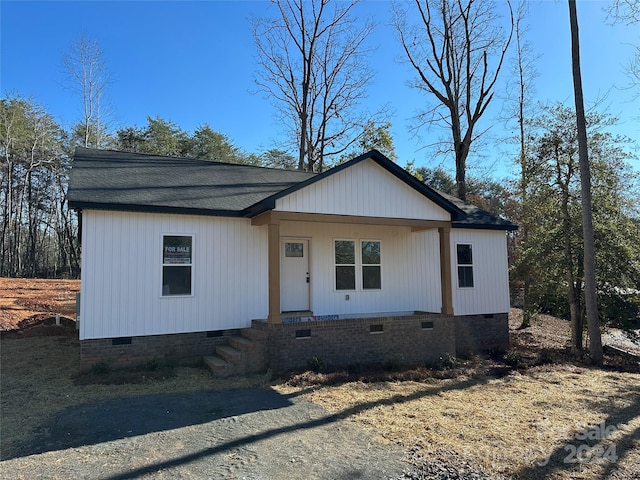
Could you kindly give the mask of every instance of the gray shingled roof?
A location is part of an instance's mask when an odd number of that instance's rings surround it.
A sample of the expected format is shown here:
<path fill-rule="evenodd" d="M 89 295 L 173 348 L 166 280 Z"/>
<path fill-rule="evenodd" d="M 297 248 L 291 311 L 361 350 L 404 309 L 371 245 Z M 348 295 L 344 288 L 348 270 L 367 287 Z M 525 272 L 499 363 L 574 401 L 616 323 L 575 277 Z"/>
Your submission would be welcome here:
<path fill-rule="evenodd" d="M 116 151 L 76 148 L 69 183 L 68 200 L 72 208 L 109 208 L 119 210 L 196 213 L 215 215 L 241 216 L 247 208 L 279 192 L 314 176 L 313 173 L 266 168 L 182 158 L 176 158 Z"/>
<path fill-rule="evenodd" d="M 442 192 L 439 192 L 443 197 L 458 207 L 464 212 L 464 216 L 452 222 L 452 227 L 457 228 L 474 228 L 483 229 L 506 230 L 517 230 L 518 226 L 503 218 L 492 214 L 474 205 L 466 203 L 456 197 L 447 194 Z"/>
<path fill-rule="evenodd" d="M 424 185 L 401 168 L 376 151 L 369 152 L 335 168 L 319 174 L 225 163 L 106 150 L 97 150 L 78 147 L 75 153 L 69 182 L 68 199 L 70 207 L 78 209 L 89 208 L 98 209 L 251 217 L 275 206 L 275 199 L 327 177 L 360 161 L 370 158 L 377 162 L 391 173 L 451 213 L 453 227 L 510 230 L 516 230 L 517 226 L 506 220 Z"/>

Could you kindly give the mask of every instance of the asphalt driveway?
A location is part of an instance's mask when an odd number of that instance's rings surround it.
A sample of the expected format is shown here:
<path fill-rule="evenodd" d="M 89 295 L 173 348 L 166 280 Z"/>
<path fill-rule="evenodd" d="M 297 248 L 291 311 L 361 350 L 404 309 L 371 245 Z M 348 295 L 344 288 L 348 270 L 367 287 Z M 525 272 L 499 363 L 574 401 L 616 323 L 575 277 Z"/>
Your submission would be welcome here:
<path fill-rule="evenodd" d="M 294 396 L 283 395 L 267 389 L 152 395 L 108 400 L 69 408 L 43 420 L 30 441 L 19 447 L 13 457 L 0 463 L 0 474 L 3 478 L 92 479 L 114 480 L 138 478 L 169 479 L 185 478 L 258 479 L 375 479 L 398 478 L 409 465 L 403 461 L 404 453 L 398 446 L 385 443 L 372 434 L 317 406 Z"/>

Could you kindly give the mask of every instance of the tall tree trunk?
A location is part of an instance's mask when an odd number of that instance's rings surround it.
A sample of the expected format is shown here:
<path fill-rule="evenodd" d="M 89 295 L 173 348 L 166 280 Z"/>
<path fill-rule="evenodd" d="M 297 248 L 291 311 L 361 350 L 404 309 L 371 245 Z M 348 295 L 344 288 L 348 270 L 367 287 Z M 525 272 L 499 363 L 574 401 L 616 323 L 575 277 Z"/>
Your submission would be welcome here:
<path fill-rule="evenodd" d="M 561 192 L 560 207 L 562 214 L 563 253 L 566 272 L 567 298 L 570 310 L 571 330 L 571 354 L 576 355 L 581 355 L 583 350 L 583 333 L 584 329 L 581 300 L 581 283 L 576 272 L 576 263 L 574 259 L 575 251 L 572 242 L 573 223 L 569 209 L 570 199 L 570 185 L 574 170 L 573 158 L 569 157 L 566 166 L 566 175 L 563 179 L 560 146 L 557 142 L 554 146 L 556 177 L 556 183 Z"/>
<path fill-rule="evenodd" d="M 581 285 L 578 281 L 575 271 L 574 252 L 571 239 L 572 226 L 571 217 L 569 211 L 569 184 L 571 176 L 571 169 L 570 165 L 567 175 L 566 183 L 562 182 L 560 166 L 558 162 L 557 167 L 557 181 L 562 190 L 562 201 L 561 208 L 563 217 L 564 255 L 564 262 L 566 266 L 567 299 L 569 304 L 571 325 L 571 353 L 574 355 L 581 355 L 583 350 L 583 333 L 584 329 L 582 313 L 581 298 Z M 555 157 L 558 158 L 558 152 Z"/>
<path fill-rule="evenodd" d="M 469 152 L 469 148 L 463 141 L 457 144 L 455 153 L 456 171 L 456 187 L 457 197 L 465 202 L 467 190 L 466 185 L 466 160 Z"/>
<path fill-rule="evenodd" d="M 36 249 L 37 247 L 35 222 L 36 210 L 34 207 L 33 184 L 33 173 L 32 168 L 29 168 L 27 175 L 27 226 L 27 236 L 23 266 L 23 275 L 30 277 L 36 277 Z"/>
<path fill-rule="evenodd" d="M 572 64 L 578 138 L 578 149 L 580 169 L 582 205 L 584 256 L 584 270 L 585 302 L 589 335 L 589 347 L 592 362 L 597 365 L 601 365 L 603 361 L 603 352 L 600 329 L 597 300 L 595 266 L 595 245 L 592 215 L 591 194 L 591 177 L 588 156 L 586 124 L 582 86 L 580 62 L 578 20 L 575 0 L 568 0 L 571 30 Z"/>
<path fill-rule="evenodd" d="M 515 34 L 517 53 L 517 70 L 519 86 L 517 111 L 518 119 L 520 148 L 519 161 L 521 169 L 520 192 L 522 214 L 522 219 L 529 218 L 526 211 L 528 208 L 528 176 L 526 146 L 525 121 L 526 79 L 525 80 L 524 52 L 525 47 L 522 44 L 522 37 L 521 22 L 523 15 L 520 6 L 515 26 Z M 531 312 L 527 303 L 530 289 L 530 274 L 526 271 L 523 281 L 523 287 L 522 322 L 519 328 L 523 329 L 531 326 Z M 522 244 L 526 244 L 529 230 L 527 221 L 522 222 L 520 231 Z"/>
<path fill-rule="evenodd" d="M 13 191 L 12 187 L 13 177 L 13 165 L 12 161 L 9 157 L 9 153 L 7 148 L 7 183 L 5 195 L 6 200 L 3 207 L 2 228 L 2 236 L 0 240 L 1 249 L 0 250 L 0 267 L 0 274 L 3 276 L 9 276 L 11 261 L 10 262 L 11 250 L 11 242 L 10 238 L 11 232 L 11 224 L 13 201 Z"/>

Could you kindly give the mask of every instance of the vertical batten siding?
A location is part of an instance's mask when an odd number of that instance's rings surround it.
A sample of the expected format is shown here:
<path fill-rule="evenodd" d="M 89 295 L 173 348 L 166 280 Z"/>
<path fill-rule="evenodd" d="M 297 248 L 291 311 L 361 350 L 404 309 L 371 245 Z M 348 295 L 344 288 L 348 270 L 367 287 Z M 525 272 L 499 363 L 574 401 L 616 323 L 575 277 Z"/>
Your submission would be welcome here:
<path fill-rule="evenodd" d="M 267 317 L 267 244 L 266 227 L 251 227 L 249 220 L 211 217 L 112 212 L 85 210 L 83 214 L 83 259 L 80 339 L 165 334 L 249 327 L 251 319 Z M 161 297 L 162 253 L 162 234 L 193 235 L 193 295 L 189 297 Z"/>
<path fill-rule="evenodd" d="M 501 231 L 464 229 L 451 229 L 451 256 L 453 305 L 455 315 L 463 315 L 505 313 L 509 311 L 509 287 L 507 253 L 506 233 Z M 456 248 L 457 243 L 472 244 L 474 288 L 458 288 Z"/>
<path fill-rule="evenodd" d="M 391 174 L 372 160 L 366 160 L 277 200 L 275 210 L 309 213 L 399 218 L 406 218 L 450 221 L 450 214 Z"/>
<path fill-rule="evenodd" d="M 315 315 L 355 314 L 415 311 L 439 312 L 441 305 L 439 259 L 439 243 L 437 230 L 430 230 L 422 232 L 413 232 L 407 227 L 398 227 L 298 222 L 283 222 L 281 226 L 281 237 L 310 238 L 311 308 Z M 357 272 L 358 288 L 354 291 L 336 291 L 334 283 L 334 260 L 333 239 L 378 240 L 382 241 L 382 289 L 367 291 L 361 289 L 361 272 Z M 345 295 L 349 295 L 349 300 L 345 300 Z"/>

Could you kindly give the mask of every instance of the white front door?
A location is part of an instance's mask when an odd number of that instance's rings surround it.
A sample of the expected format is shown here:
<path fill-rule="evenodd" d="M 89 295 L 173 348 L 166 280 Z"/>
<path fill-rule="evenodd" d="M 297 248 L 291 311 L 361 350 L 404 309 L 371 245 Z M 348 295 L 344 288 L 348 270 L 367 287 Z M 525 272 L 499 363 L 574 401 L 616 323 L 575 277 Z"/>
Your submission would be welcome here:
<path fill-rule="evenodd" d="M 308 311 L 310 307 L 310 287 L 309 264 L 309 240 L 305 239 L 283 239 L 281 242 L 281 309 L 283 312 L 302 311 Z"/>

